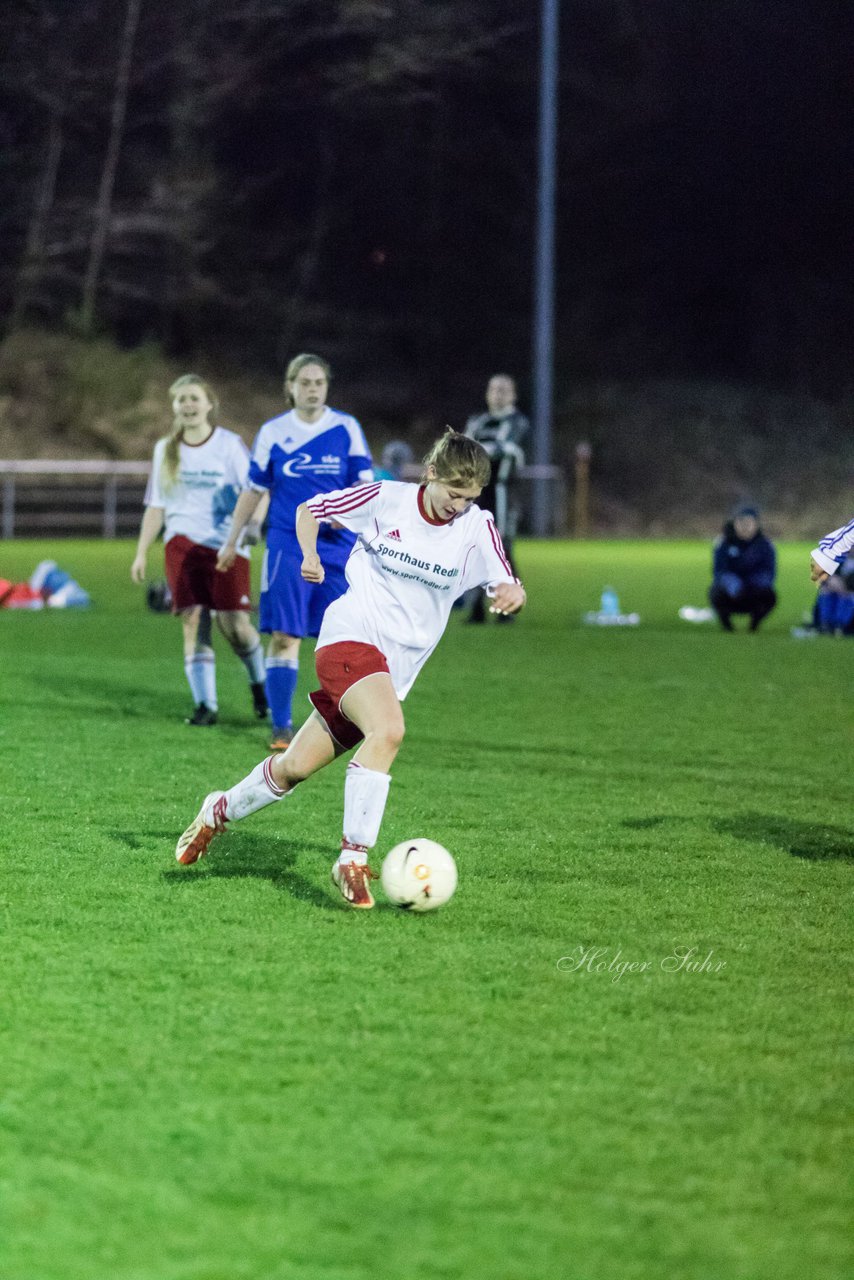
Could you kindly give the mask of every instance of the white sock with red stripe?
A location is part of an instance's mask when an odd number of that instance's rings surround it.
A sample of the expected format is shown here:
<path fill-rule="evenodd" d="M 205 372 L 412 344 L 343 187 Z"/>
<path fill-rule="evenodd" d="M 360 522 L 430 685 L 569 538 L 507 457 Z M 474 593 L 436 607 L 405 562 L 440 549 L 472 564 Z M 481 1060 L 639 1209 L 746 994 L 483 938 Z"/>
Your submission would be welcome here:
<path fill-rule="evenodd" d="M 211 812 L 205 811 L 205 821 L 210 825 L 220 826 L 223 821 L 240 820 L 281 799 L 294 788 L 283 789 L 274 782 L 270 770 L 271 758 L 267 758 L 259 764 L 241 781 L 225 793 L 214 805 L 219 806 L 217 815 L 218 823 L 213 821 L 213 804 L 209 807 Z"/>
<path fill-rule="evenodd" d="M 344 822 L 342 846 L 339 862 L 367 862 L 367 850 L 376 844 L 387 800 L 391 779 L 390 775 L 366 768 L 355 761 L 351 761 L 346 770 L 345 785 Z"/>

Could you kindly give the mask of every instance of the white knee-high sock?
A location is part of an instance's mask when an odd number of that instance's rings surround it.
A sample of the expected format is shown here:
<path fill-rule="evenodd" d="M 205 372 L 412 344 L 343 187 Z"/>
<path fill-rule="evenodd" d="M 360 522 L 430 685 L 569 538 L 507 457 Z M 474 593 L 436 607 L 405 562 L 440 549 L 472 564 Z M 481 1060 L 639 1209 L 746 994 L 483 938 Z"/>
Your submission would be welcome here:
<path fill-rule="evenodd" d="M 352 760 L 346 769 L 343 838 L 341 859 L 345 861 L 360 860 L 359 856 L 353 859 L 353 849 L 364 858 L 364 852 L 376 844 L 388 795 L 391 779 L 390 775 L 366 768 Z"/>
<path fill-rule="evenodd" d="M 197 646 L 193 654 L 185 658 L 184 663 L 185 673 L 196 704 L 204 703 L 212 710 L 216 710 L 218 706 L 216 688 L 216 670 L 214 649 L 206 646 Z"/>
<path fill-rule="evenodd" d="M 256 766 L 245 778 L 225 793 L 211 808 L 217 807 L 219 820 L 232 821 L 244 818 L 281 799 L 293 789 L 284 790 L 274 782 L 270 770 L 271 758 L 267 758 Z M 223 798 L 225 803 L 223 812 Z"/>

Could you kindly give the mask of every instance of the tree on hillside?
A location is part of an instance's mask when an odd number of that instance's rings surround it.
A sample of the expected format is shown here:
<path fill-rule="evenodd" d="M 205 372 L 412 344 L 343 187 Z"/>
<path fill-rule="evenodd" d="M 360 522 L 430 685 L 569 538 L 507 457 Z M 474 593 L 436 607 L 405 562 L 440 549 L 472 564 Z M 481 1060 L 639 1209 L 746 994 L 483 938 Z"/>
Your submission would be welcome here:
<path fill-rule="evenodd" d="M 71 312 L 102 325 L 128 346 L 150 337 L 183 354 L 210 349 L 268 369 L 296 345 L 320 345 L 353 376 L 381 366 L 391 414 L 441 381 L 449 412 L 464 408 L 496 362 L 523 374 L 527 362 L 536 142 L 537 6 L 506 0 L 149 0 L 27 0 L 0 10 L 0 163 L 7 198 L 0 210 L 0 305 L 13 328 L 34 317 L 60 323 Z M 844 93 L 843 52 L 850 44 L 852 16 L 825 0 L 817 0 L 806 22 L 795 0 L 762 7 L 726 0 L 706 11 L 675 0 L 575 0 L 563 6 L 558 234 L 558 376 L 755 376 L 831 390 L 847 380 L 850 304 L 842 198 L 854 99 Z"/>
<path fill-rule="evenodd" d="M 93 212 L 93 225 L 87 265 L 82 288 L 80 310 L 80 323 L 84 333 L 92 332 L 95 316 L 95 300 L 108 235 L 113 195 L 123 139 L 129 89 L 133 48 L 140 16 L 142 0 L 127 0 L 113 91 L 109 137 L 101 174 L 98 193 Z"/>
<path fill-rule="evenodd" d="M 35 0 L 30 7 L 30 22 L 18 23 L 8 32 L 6 93 L 17 98 L 25 117 L 31 117 L 38 142 L 32 146 L 32 194 L 21 179 L 16 183 L 22 205 L 30 201 L 24 224 L 23 246 L 11 290 L 11 328 L 19 327 L 33 308 L 42 312 L 49 304 L 49 278 L 56 269 L 56 245 L 49 243 L 60 165 L 70 130 L 78 127 L 89 99 L 89 87 L 74 55 L 92 15 L 91 6 L 78 6 L 70 13 L 62 14 L 54 0 Z M 28 156 L 22 156 L 23 173 L 30 169 Z"/>

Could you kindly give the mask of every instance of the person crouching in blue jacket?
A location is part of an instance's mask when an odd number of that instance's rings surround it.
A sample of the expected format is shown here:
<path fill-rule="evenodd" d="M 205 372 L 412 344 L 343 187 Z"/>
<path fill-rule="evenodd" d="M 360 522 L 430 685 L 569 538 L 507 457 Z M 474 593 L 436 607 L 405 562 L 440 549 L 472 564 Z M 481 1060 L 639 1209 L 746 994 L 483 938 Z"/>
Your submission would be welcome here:
<path fill-rule="evenodd" d="M 713 579 L 709 594 L 709 600 L 724 630 L 733 631 L 732 614 L 749 614 L 749 631 L 756 631 L 761 622 L 775 607 L 777 600 L 774 584 L 776 573 L 776 552 L 773 544 L 760 529 L 758 508 L 745 503 L 737 508 L 714 544 L 713 559 Z"/>

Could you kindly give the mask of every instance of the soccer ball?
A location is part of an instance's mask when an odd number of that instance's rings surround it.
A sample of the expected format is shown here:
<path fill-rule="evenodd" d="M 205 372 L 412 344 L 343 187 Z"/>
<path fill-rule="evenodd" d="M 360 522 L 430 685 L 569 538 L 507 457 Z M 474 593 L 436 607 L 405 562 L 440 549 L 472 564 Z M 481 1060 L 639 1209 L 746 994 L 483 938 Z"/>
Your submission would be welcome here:
<path fill-rule="evenodd" d="M 444 904 L 452 897 L 457 885 L 457 869 L 453 857 L 444 847 L 429 839 L 421 838 L 399 843 L 385 857 L 381 870 L 381 883 L 385 894 L 395 906 L 417 912 L 423 912 L 434 909 Z"/>

